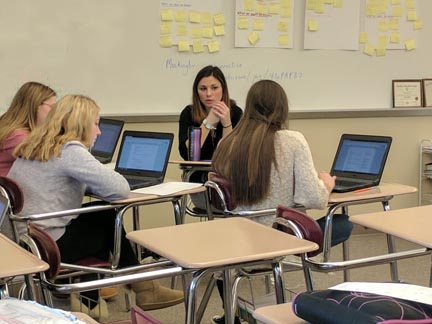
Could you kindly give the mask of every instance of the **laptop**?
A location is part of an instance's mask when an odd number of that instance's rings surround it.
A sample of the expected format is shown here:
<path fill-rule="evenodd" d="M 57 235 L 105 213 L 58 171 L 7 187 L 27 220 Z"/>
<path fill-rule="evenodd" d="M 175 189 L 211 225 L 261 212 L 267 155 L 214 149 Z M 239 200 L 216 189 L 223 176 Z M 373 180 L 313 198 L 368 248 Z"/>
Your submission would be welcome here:
<path fill-rule="evenodd" d="M 342 134 L 332 167 L 330 174 L 336 176 L 336 185 L 332 192 L 347 192 L 379 185 L 391 144 L 393 138 L 386 136 L 363 135 L 355 134 Z"/>
<path fill-rule="evenodd" d="M 123 121 L 103 118 L 100 119 L 99 127 L 101 131 L 101 135 L 98 136 L 91 150 L 92 155 L 102 163 L 106 164 L 111 162 L 113 158 L 114 153 L 123 128 L 124 123 Z"/>
<path fill-rule="evenodd" d="M 162 183 L 164 180 L 174 137 L 174 134 L 170 133 L 151 132 L 139 131 L 125 131 L 123 134 L 118 156 L 114 170 L 121 174 L 128 180 L 131 190 L 142 188 Z"/>

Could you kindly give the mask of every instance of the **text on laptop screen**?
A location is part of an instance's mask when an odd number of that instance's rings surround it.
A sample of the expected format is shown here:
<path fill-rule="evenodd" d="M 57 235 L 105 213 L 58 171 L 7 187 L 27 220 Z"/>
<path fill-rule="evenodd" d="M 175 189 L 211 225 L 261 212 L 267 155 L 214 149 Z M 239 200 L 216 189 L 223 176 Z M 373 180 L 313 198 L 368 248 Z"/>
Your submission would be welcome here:
<path fill-rule="evenodd" d="M 335 164 L 334 171 L 353 172 L 373 174 L 379 174 L 382 162 L 385 157 L 386 149 L 388 144 L 380 142 L 373 142 L 350 140 L 345 140 L 342 144 L 338 158 Z"/>
<path fill-rule="evenodd" d="M 145 138 L 139 137 L 127 136 L 124 140 L 121 156 L 119 156 L 118 167 L 122 169 L 126 169 L 141 170 L 161 172 L 163 170 L 167 153 L 170 147 L 170 140 L 162 138 Z"/>
<path fill-rule="evenodd" d="M 112 124 L 102 123 L 98 126 L 100 127 L 101 135 L 98 136 L 92 148 L 92 151 L 109 153 L 114 151 L 115 146 L 117 143 L 118 136 L 121 131 L 122 126 Z"/>

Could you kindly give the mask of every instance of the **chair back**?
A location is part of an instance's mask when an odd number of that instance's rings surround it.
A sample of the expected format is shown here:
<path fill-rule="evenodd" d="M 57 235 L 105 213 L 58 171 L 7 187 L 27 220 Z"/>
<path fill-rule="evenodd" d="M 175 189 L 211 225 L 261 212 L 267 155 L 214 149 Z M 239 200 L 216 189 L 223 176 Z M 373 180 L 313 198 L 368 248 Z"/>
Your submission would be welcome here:
<path fill-rule="evenodd" d="M 214 188 L 210 188 L 210 193 L 209 191 L 210 199 L 211 203 L 216 209 L 224 211 L 226 207 L 226 209 L 230 211 L 235 209 L 238 206 L 234 199 L 232 194 L 232 190 L 231 183 L 226 179 L 222 177 L 218 174 L 214 172 L 208 172 L 208 179 L 213 182 L 217 184 L 221 191 L 222 191 L 223 197 L 218 194 Z"/>
<path fill-rule="evenodd" d="M 24 202 L 24 196 L 22 191 L 18 184 L 13 180 L 9 178 L 5 177 L 0 177 L 0 191 L 1 189 L 3 195 L 7 197 L 9 199 L 10 205 L 14 214 L 18 214 L 22 210 Z"/>
<path fill-rule="evenodd" d="M 33 223 L 28 221 L 27 226 L 28 234 L 33 240 L 37 246 L 40 255 L 43 261 L 49 264 L 49 269 L 44 272 L 48 280 L 54 279 L 58 274 L 60 270 L 60 266 L 61 258 L 59 249 L 56 242 L 54 240 L 48 233 Z"/>
<path fill-rule="evenodd" d="M 319 245 L 319 249 L 308 253 L 307 254 L 308 257 L 312 257 L 321 253 L 323 249 L 323 234 L 321 229 L 318 223 L 312 218 L 306 214 L 298 210 L 284 206 L 278 206 L 276 216 L 284 219 L 292 223 L 295 227 L 300 233 L 302 238 L 315 243 Z M 289 226 L 279 223 L 275 222 L 273 227 L 277 229 L 292 235 L 296 235 L 294 230 Z"/>

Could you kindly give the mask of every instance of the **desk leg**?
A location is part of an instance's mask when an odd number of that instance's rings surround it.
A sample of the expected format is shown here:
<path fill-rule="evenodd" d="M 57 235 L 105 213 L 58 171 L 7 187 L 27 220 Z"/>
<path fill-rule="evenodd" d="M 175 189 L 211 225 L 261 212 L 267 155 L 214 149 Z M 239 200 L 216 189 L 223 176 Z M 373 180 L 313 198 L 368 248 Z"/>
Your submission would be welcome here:
<path fill-rule="evenodd" d="M 184 202 L 183 200 L 186 196 L 185 195 L 181 197 L 183 198 L 176 199 L 172 201 L 173 208 L 174 212 L 175 222 L 176 225 L 180 225 L 184 223 L 185 207 L 186 199 Z M 182 200 L 182 201 L 180 204 L 180 200 Z"/>
<path fill-rule="evenodd" d="M 223 285 L 224 305 L 225 323 L 228 324 L 234 324 L 234 320 L 235 314 L 233 307 L 233 299 L 231 287 L 232 287 L 231 282 L 232 284 L 232 270 L 230 269 L 226 269 L 224 270 L 223 271 Z"/>
<path fill-rule="evenodd" d="M 277 304 L 285 303 L 284 284 L 282 267 L 281 262 L 275 262 L 273 263 L 272 264 L 272 268 L 273 272 L 275 289 L 276 297 Z"/>
<path fill-rule="evenodd" d="M 397 261 L 391 261 L 390 264 L 391 281 L 397 282 L 399 281 L 397 263 Z M 394 237 L 390 235 L 386 235 L 387 239 L 388 252 L 391 253 L 395 252 L 395 244 Z M 384 211 L 389 211 L 390 209 L 389 202 L 387 201 L 383 201 L 382 203 Z"/>
<path fill-rule="evenodd" d="M 185 296 L 186 306 L 186 310 L 185 323 L 188 324 L 195 324 L 199 323 L 196 319 L 195 313 L 196 305 L 196 291 L 199 281 L 206 272 L 206 269 L 202 270 L 200 270 L 195 272 L 192 274 L 192 278 L 189 284 L 187 291 L 187 295 Z"/>

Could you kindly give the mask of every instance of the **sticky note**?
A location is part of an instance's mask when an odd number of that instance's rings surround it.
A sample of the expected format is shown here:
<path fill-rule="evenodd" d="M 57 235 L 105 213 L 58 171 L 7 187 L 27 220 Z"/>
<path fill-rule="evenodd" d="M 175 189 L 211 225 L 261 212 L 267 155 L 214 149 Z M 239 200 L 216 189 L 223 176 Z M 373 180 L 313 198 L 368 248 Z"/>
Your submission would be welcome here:
<path fill-rule="evenodd" d="M 408 9 L 415 9 L 415 4 L 414 0 L 405 0 L 405 7 Z"/>
<path fill-rule="evenodd" d="M 371 56 L 374 56 L 375 54 L 375 49 L 372 45 L 368 43 L 367 45 L 366 43 L 363 51 L 364 54 Z"/>
<path fill-rule="evenodd" d="M 214 31 L 216 36 L 220 36 L 225 35 L 225 30 L 224 25 L 218 25 L 214 26 Z"/>
<path fill-rule="evenodd" d="M 392 16 L 395 17 L 402 17 L 403 11 L 402 7 L 400 6 L 393 6 L 392 11 Z"/>
<path fill-rule="evenodd" d="M 278 36 L 278 44 L 282 46 L 286 46 L 289 45 L 289 38 L 288 34 L 282 34 Z"/>
<path fill-rule="evenodd" d="M 190 48 L 189 42 L 186 40 L 179 40 L 177 46 L 178 44 L 178 51 L 181 52 L 189 52 Z"/>
<path fill-rule="evenodd" d="M 389 29 L 392 30 L 399 30 L 399 21 L 400 20 L 396 19 L 393 18 L 389 20 Z"/>
<path fill-rule="evenodd" d="M 277 27 L 278 31 L 285 32 L 287 32 L 288 31 L 289 23 L 288 21 L 280 20 L 278 21 L 278 25 Z"/>
<path fill-rule="evenodd" d="M 253 30 L 261 31 L 264 30 L 264 20 L 262 19 L 254 19 L 253 22 Z"/>
<path fill-rule="evenodd" d="M 368 33 L 366 32 L 360 32 L 359 37 L 359 43 L 365 44 L 368 43 Z"/>
<path fill-rule="evenodd" d="M 311 10 L 315 11 L 316 3 L 317 5 L 317 0 L 306 0 L 306 8 L 307 10 Z"/>
<path fill-rule="evenodd" d="M 200 40 L 197 40 L 193 41 L 192 45 L 192 49 L 193 53 L 199 53 L 204 52 L 204 46 L 202 41 Z"/>
<path fill-rule="evenodd" d="M 212 14 L 209 12 L 205 12 L 201 13 L 201 23 L 204 24 L 208 25 L 212 23 Z"/>
<path fill-rule="evenodd" d="M 217 25 L 224 25 L 226 22 L 225 18 L 223 13 L 217 13 L 219 14 L 215 14 L 213 18 L 214 19 L 214 23 Z"/>
<path fill-rule="evenodd" d="M 188 29 L 186 24 L 180 24 L 176 25 L 176 35 L 179 36 L 187 36 L 188 34 Z"/>
<path fill-rule="evenodd" d="M 201 14 L 199 12 L 195 11 L 190 11 L 189 14 L 189 22 L 192 23 L 200 23 L 201 21 Z"/>
<path fill-rule="evenodd" d="M 171 34 L 172 32 L 172 24 L 171 22 L 163 21 L 160 25 L 160 34 L 162 35 Z"/>
<path fill-rule="evenodd" d="M 244 10 L 247 11 L 254 11 L 254 0 L 244 0 Z"/>
<path fill-rule="evenodd" d="M 174 17 L 173 12 L 171 9 L 162 9 L 160 13 L 161 15 L 161 20 L 164 21 L 172 21 Z"/>
<path fill-rule="evenodd" d="M 405 49 L 408 51 L 414 50 L 416 47 L 415 40 L 411 39 L 405 41 Z"/>
<path fill-rule="evenodd" d="M 334 0 L 324 0 L 324 4 L 333 5 L 334 4 Z"/>
<path fill-rule="evenodd" d="M 268 13 L 268 9 L 266 4 L 265 3 L 257 2 L 255 8 L 256 13 L 262 14 L 266 14 Z"/>
<path fill-rule="evenodd" d="M 186 22 L 187 20 L 187 12 L 184 10 L 178 10 L 177 12 L 176 10 L 175 17 L 175 21 L 178 22 Z"/>
<path fill-rule="evenodd" d="M 191 37 L 194 38 L 201 38 L 202 36 L 202 28 L 200 27 L 193 27 L 191 30 Z"/>
<path fill-rule="evenodd" d="M 256 44 L 259 40 L 260 38 L 258 33 L 254 31 L 255 32 L 253 32 L 248 36 L 248 40 L 251 45 L 256 45 Z"/>
<path fill-rule="evenodd" d="M 208 45 L 208 49 L 210 53 L 218 52 L 220 50 L 219 43 L 216 41 L 212 41 L 207 44 Z"/>
<path fill-rule="evenodd" d="M 281 0 L 280 3 L 281 6 L 284 7 L 292 7 L 292 0 Z"/>
<path fill-rule="evenodd" d="M 414 30 L 419 30 L 423 28 L 423 21 L 420 19 L 418 19 L 414 21 Z"/>
<path fill-rule="evenodd" d="M 386 49 L 384 48 L 378 48 L 376 51 L 376 56 L 378 57 L 382 57 L 386 55 Z"/>
<path fill-rule="evenodd" d="M 378 25 L 378 29 L 383 32 L 388 31 L 389 27 L 388 25 L 388 21 L 386 20 L 379 20 Z"/>
<path fill-rule="evenodd" d="M 172 45 L 172 36 L 170 35 L 164 35 L 166 36 L 161 36 L 160 39 L 159 43 L 161 47 L 166 48 L 171 47 Z"/>
<path fill-rule="evenodd" d="M 237 21 L 237 25 L 238 29 L 248 29 L 249 27 L 249 19 L 244 17 L 239 17 Z"/>
<path fill-rule="evenodd" d="M 318 29 L 318 24 L 316 20 L 315 20 L 312 19 L 308 21 L 308 30 L 311 31 L 317 31 Z"/>
<path fill-rule="evenodd" d="M 270 3 L 269 8 L 269 13 L 275 15 L 279 14 L 280 10 L 280 5 L 277 3 Z"/>
<path fill-rule="evenodd" d="M 318 0 L 315 6 L 315 10 L 314 8 L 315 13 L 323 14 L 325 11 L 325 6 L 323 1 L 322 0 Z"/>
<path fill-rule="evenodd" d="M 334 2 L 333 7 L 336 8 L 343 8 L 343 0 L 334 0 Z"/>
<path fill-rule="evenodd" d="M 400 41 L 400 33 L 398 32 L 394 32 L 390 33 L 390 42 L 393 43 L 399 43 Z"/>
<path fill-rule="evenodd" d="M 416 10 L 408 10 L 407 15 L 407 20 L 409 21 L 413 21 L 417 20 L 417 17 Z"/>
<path fill-rule="evenodd" d="M 280 16 L 283 18 L 288 18 L 292 17 L 292 7 L 281 7 L 280 12 Z"/>
<path fill-rule="evenodd" d="M 206 38 L 213 38 L 213 28 L 209 27 L 205 27 L 202 29 L 203 35 L 203 37 Z"/>
<path fill-rule="evenodd" d="M 391 4 L 394 5 L 399 5 L 400 4 L 400 0 L 391 0 Z"/>
<path fill-rule="evenodd" d="M 380 35 L 378 39 L 378 49 L 385 49 L 387 48 L 388 40 L 388 36 L 386 35 Z"/>

